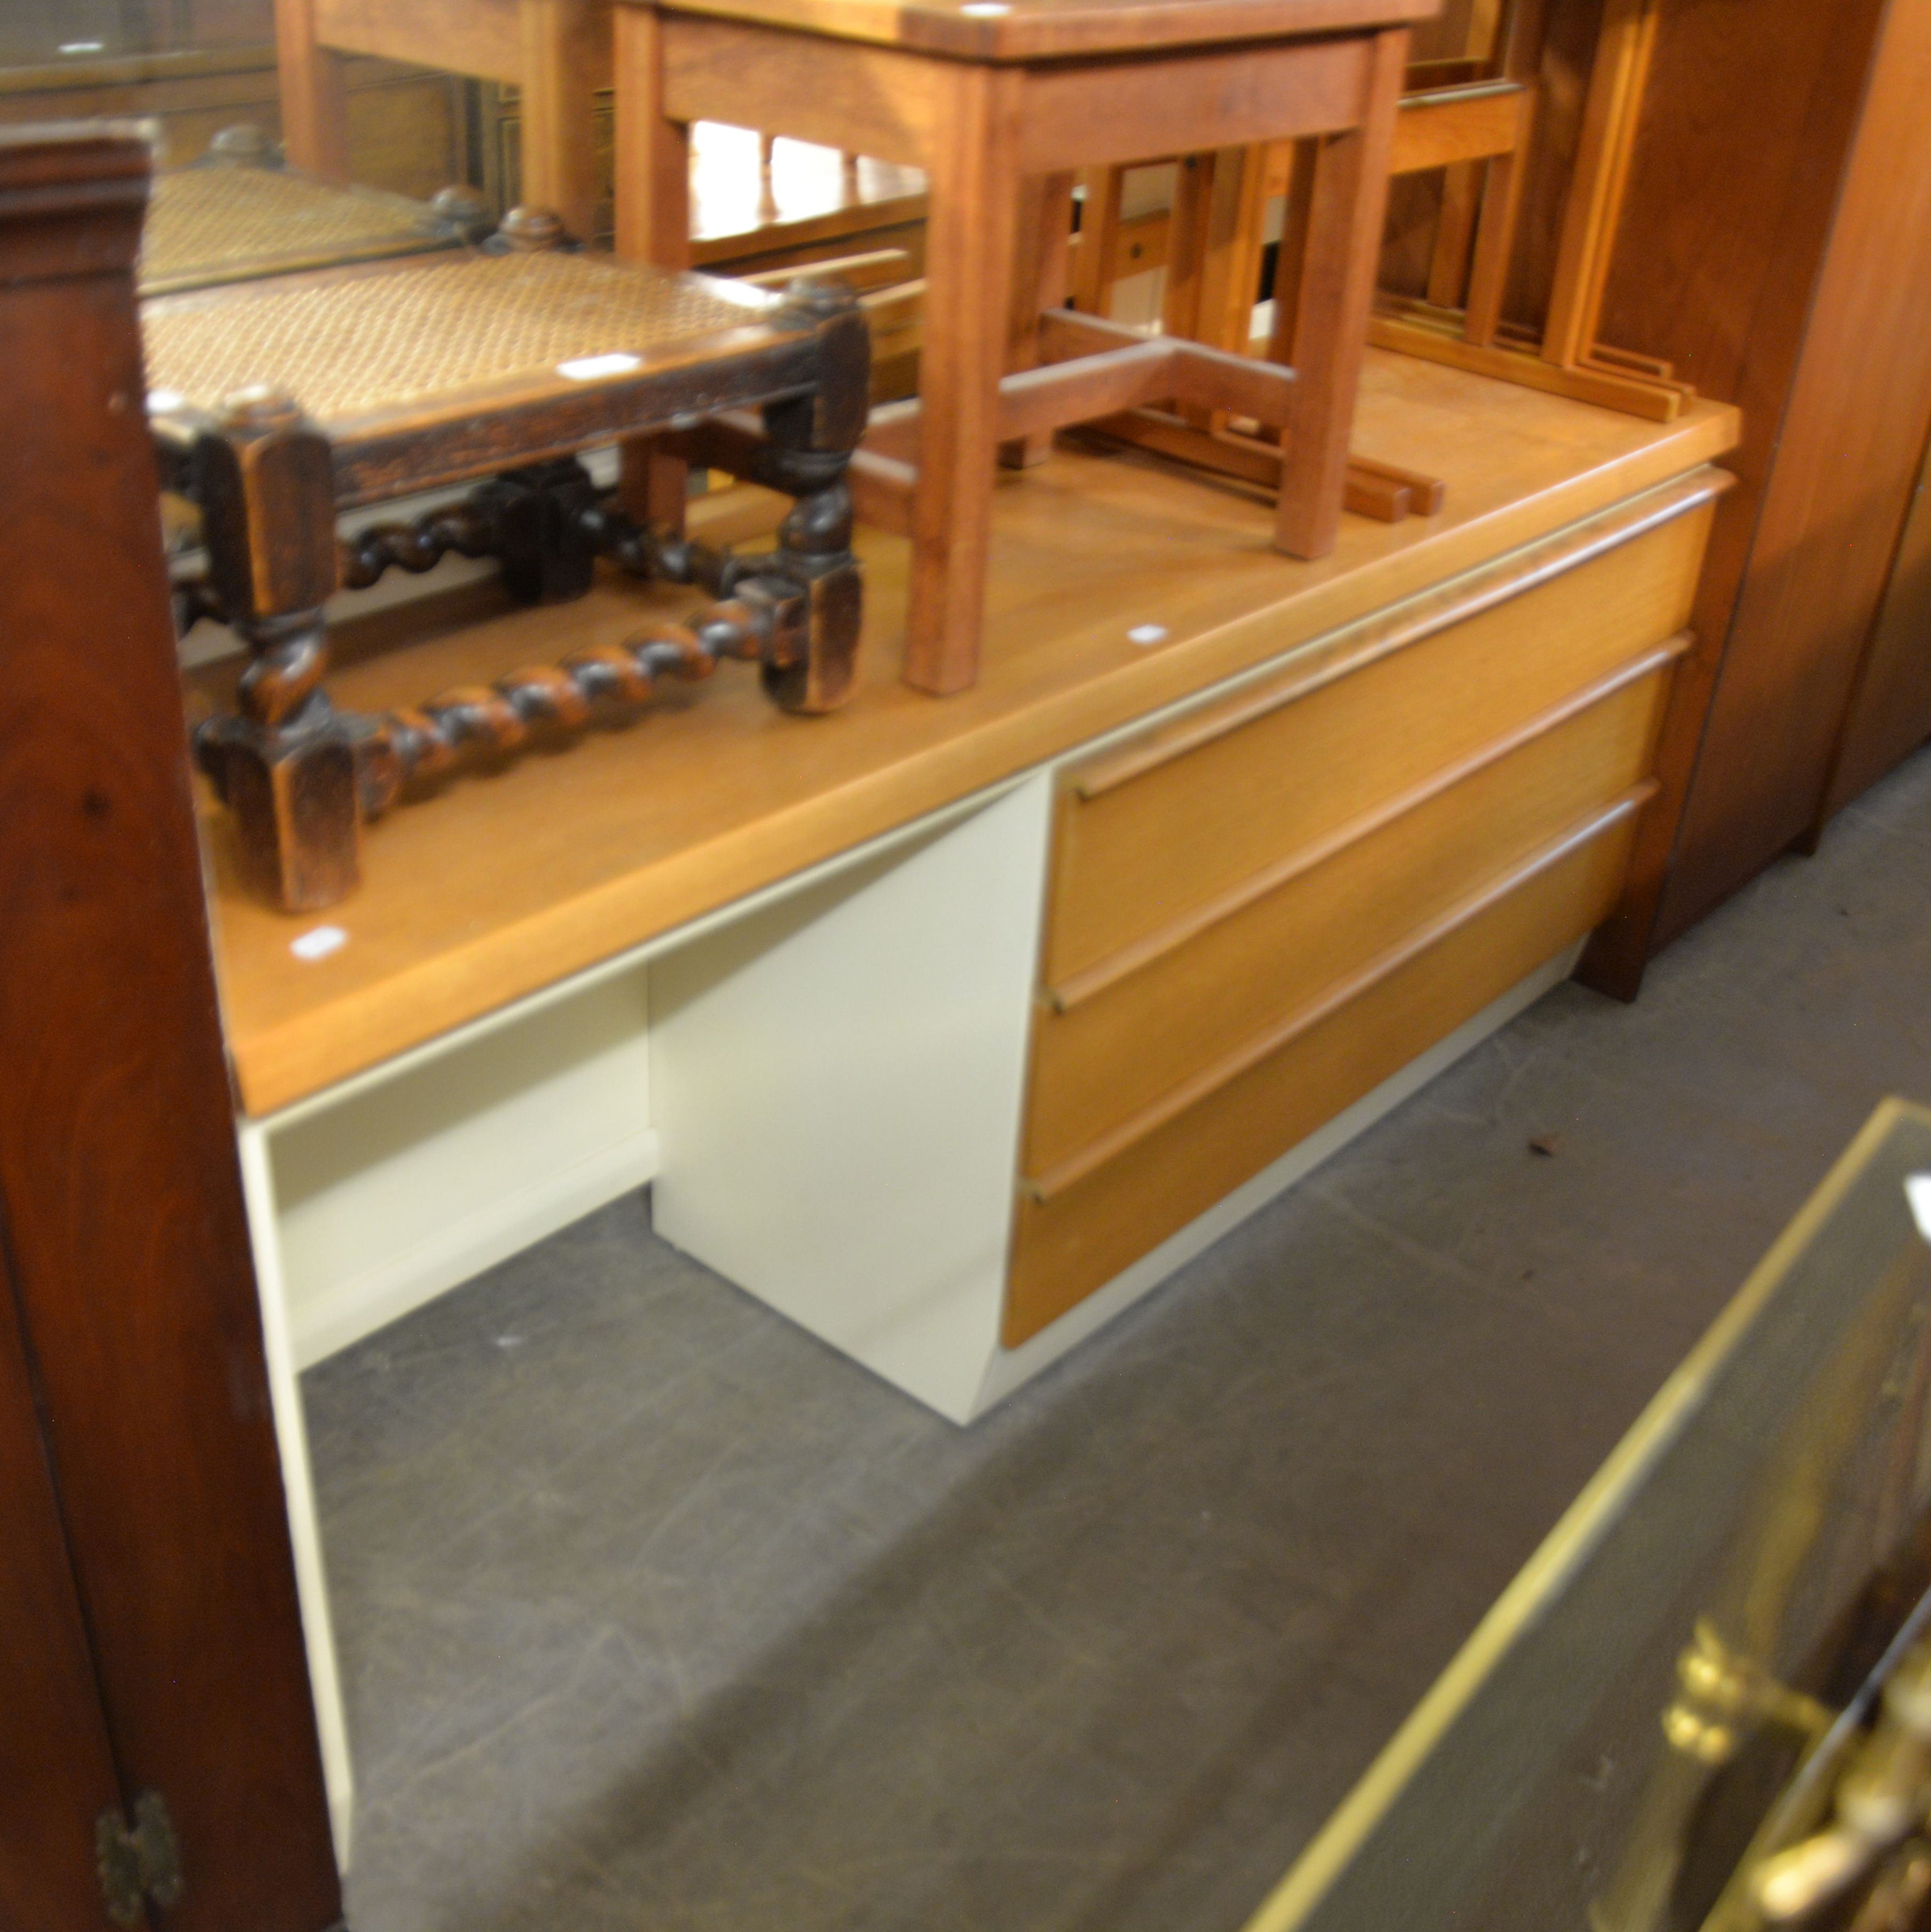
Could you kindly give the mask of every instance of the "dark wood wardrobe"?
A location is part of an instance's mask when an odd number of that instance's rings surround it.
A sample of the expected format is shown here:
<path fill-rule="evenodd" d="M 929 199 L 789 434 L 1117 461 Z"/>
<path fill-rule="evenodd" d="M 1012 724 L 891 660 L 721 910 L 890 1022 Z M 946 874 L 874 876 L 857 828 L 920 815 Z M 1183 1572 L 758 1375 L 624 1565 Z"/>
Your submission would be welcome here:
<path fill-rule="evenodd" d="M 323 1932 L 341 1913 L 294 1582 L 183 751 L 185 729 L 147 435 L 132 276 L 150 161 L 140 126 L 104 123 L 65 133 L 0 131 L 0 1925 L 37 1932 L 138 1924 L 196 1932 Z"/>
<path fill-rule="evenodd" d="M 1728 463 L 1741 480 L 1719 511 L 1695 616 L 1699 647 L 1685 671 L 1666 747 L 1665 776 L 1682 808 L 1649 816 L 1630 904 L 1592 948 L 1585 975 L 1608 991 L 1633 992 L 1645 961 L 1788 848 L 1813 840 L 1829 815 L 1931 735 L 1931 519 L 1911 521 L 1931 426 L 1931 0 L 1665 0 L 1604 314 L 1604 340 L 1668 360 L 1702 392 L 1742 406 L 1745 440 Z"/>

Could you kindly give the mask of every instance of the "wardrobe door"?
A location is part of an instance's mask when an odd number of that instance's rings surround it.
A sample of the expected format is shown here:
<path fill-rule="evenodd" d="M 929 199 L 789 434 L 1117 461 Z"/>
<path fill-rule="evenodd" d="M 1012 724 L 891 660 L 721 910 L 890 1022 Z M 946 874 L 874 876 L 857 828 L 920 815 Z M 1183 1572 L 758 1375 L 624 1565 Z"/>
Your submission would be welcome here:
<path fill-rule="evenodd" d="M 171 1817 L 182 1883 L 164 1921 L 175 1932 L 321 1932 L 341 1915 L 243 1200 L 195 830 L 132 281 L 150 160 L 137 124 L 0 132 L 0 1209 L 7 1274 L 114 1762 L 131 1807 L 155 1793 Z M 5 1924 L 64 1927 L 89 1920 L 29 1914 Z"/>
<path fill-rule="evenodd" d="M 115 1812 L 120 1800 L 42 1438 L 0 1230 L 0 1550 L 5 1552 L 5 1584 L 0 1590 L 0 1926 L 88 1928 L 110 1924 L 95 1864 L 96 1820 Z"/>
<path fill-rule="evenodd" d="M 1931 453 L 1918 480 L 1885 596 L 1867 649 L 1846 721 L 1832 777 L 1818 817 L 1817 828 L 1931 739 Z"/>

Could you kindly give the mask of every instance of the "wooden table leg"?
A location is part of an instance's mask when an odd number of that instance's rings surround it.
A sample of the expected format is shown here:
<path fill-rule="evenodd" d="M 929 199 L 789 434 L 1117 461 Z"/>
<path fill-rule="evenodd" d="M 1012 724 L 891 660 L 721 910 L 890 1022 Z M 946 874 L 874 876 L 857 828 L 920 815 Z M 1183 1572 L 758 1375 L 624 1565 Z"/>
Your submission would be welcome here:
<path fill-rule="evenodd" d="M 203 439 L 196 456 L 211 577 L 230 623 L 249 647 L 252 660 L 238 684 L 236 713 L 212 719 L 196 737 L 197 756 L 233 817 L 238 869 L 248 888 L 286 912 L 321 909 L 348 895 L 359 882 L 359 825 L 355 747 L 348 726 L 321 688 L 328 660 L 324 607 L 339 585 L 331 453 L 326 438 L 303 419 L 292 399 L 263 390 L 240 399 Z"/>
<path fill-rule="evenodd" d="M 1183 162 L 1169 233 L 1169 293 L 1162 331 L 1237 355 L 1248 355 L 1264 248 L 1265 147 L 1259 144 L 1213 151 Z M 1176 413 L 1198 428 L 1217 432 L 1227 426 L 1228 412 L 1181 402 Z"/>
<path fill-rule="evenodd" d="M 586 0 L 520 0 L 521 200 L 524 205 L 551 209 L 560 216 L 572 238 L 585 243 L 596 239 L 599 195 L 592 110 L 599 54 L 599 33 L 609 29 L 603 15 Z"/>
<path fill-rule="evenodd" d="M 1074 268 L 1073 306 L 1081 311 L 1104 317 L 1108 313 L 1112 285 L 1117 276 L 1118 239 L 1125 168 L 1115 165 L 1087 171 L 1082 177 L 1085 187 L 1077 256 Z"/>
<path fill-rule="evenodd" d="M 1064 306 L 1069 294 L 1074 175 L 1066 172 L 1027 179 L 1022 188 L 1013 282 L 1010 305 L 1007 370 L 1019 371 L 1036 366 L 1038 358 L 1039 317 L 1042 311 Z M 1040 431 L 1000 446 L 1000 461 L 1009 467 L 1026 468 L 1045 460 L 1051 451 L 1053 432 Z"/>
<path fill-rule="evenodd" d="M 326 179 L 344 182 L 349 179 L 346 93 L 342 56 L 317 39 L 314 0 L 275 0 L 274 9 L 283 140 L 290 164 Z"/>
<path fill-rule="evenodd" d="M 1312 559 L 1330 553 L 1338 535 L 1352 418 L 1365 347 L 1386 201 L 1388 161 L 1407 56 L 1407 30 L 1399 27 L 1377 33 L 1362 124 L 1311 145 L 1305 251 L 1296 275 L 1285 271 L 1276 291 L 1293 286 L 1292 361 L 1298 372 L 1291 421 L 1284 437 L 1282 480 L 1277 513 L 1276 545 L 1288 555 Z"/>
<path fill-rule="evenodd" d="M 918 480 L 911 513 L 912 552 L 904 675 L 912 686 L 939 695 L 963 689 L 976 681 L 990 535 L 999 382 L 1008 351 L 1008 314 L 1018 226 L 1017 110 L 1022 74 L 1013 70 L 935 63 L 943 87 L 932 163 Z"/>
<path fill-rule="evenodd" d="M 650 8 L 622 5 L 614 10 L 614 60 L 617 80 L 614 131 L 615 250 L 620 257 L 676 270 L 688 268 L 691 261 L 690 131 L 687 124 L 669 120 L 664 111 L 663 27 L 659 15 Z"/>
<path fill-rule="evenodd" d="M 1581 139 L 1563 222 L 1542 351 L 1545 361 L 1570 368 L 1587 359 L 1594 348 L 1603 295 L 1660 15 L 1659 0 L 1611 0 L 1606 8 L 1586 101 Z"/>
<path fill-rule="evenodd" d="M 616 78 L 614 136 L 615 249 L 620 257 L 680 271 L 691 267 L 690 127 L 667 117 L 663 104 L 663 24 L 654 9 L 620 5 L 614 9 L 613 68 Z M 622 494 L 626 509 L 634 519 L 661 529 L 682 531 L 687 491 L 687 464 L 656 451 L 650 438 L 640 438 L 623 446 Z"/>
<path fill-rule="evenodd" d="M 1516 152 L 1493 157 L 1488 162 L 1465 304 L 1464 339 L 1473 345 L 1488 347 L 1495 343 L 1499 328 L 1526 172 L 1523 162 L 1526 140 Z"/>

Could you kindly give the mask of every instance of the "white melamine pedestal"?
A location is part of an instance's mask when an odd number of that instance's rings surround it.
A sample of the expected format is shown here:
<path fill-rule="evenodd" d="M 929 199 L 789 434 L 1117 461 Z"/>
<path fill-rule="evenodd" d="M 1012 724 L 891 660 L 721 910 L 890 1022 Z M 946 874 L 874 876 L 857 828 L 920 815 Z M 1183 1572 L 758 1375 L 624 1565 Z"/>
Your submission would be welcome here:
<path fill-rule="evenodd" d="M 1573 952 L 1550 963 L 1017 1350 L 999 1344 L 1047 857 L 1053 779 L 1044 770 L 675 933 L 239 1131 L 293 1536 L 339 1858 L 348 1866 L 353 1784 L 297 1377 L 301 1370 L 623 1193 L 651 1181 L 654 1224 L 668 1241 L 957 1424 L 969 1423 L 1145 1294 L 1566 976 Z"/>

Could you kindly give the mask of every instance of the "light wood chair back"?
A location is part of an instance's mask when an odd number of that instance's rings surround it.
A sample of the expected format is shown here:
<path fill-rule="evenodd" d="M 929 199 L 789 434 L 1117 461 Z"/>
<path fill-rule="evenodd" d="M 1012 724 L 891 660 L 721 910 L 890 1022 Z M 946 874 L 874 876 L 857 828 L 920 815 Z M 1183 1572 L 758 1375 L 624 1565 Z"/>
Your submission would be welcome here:
<path fill-rule="evenodd" d="M 1604 293 L 1654 44 L 1661 0 L 1608 0 L 1590 73 L 1580 141 L 1563 215 L 1546 324 L 1539 335 L 1510 325 L 1503 314 L 1535 126 L 1547 0 L 1461 0 L 1441 23 L 1460 38 L 1445 51 L 1441 32 L 1407 70 L 1390 169 L 1395 177 L 1442 171 L 1442 199 L 1423 297 L 1383 296 L 1370 328 L 1376 344 L 1660 420 L 1672 419 L 1690 392 L 1665 365 L 1603 346 L 1597 339 Z M 1292 144 L 1181 157 L 1166 253 L 1162 331 L 1238 352 L 1248 352 L 1271 202 L 1286 202 L 1280 260 L 1291 275 L 1299 192 Z M 1074 307 L 1103 314 L 1120 269 L 1122 170 L 1088 177 L 1073 277 Z M 1291 362 L 1292 302 L 1277 281 L 1271 359 Z"/>
<path fill-rule="evenodd" d="M 1444 170 L 1447 178 L 1429 280 L 1429 301 L 1438 307 L 1466 310 L 1465 338 L 1481 343 L 1494 340 L 1519 212 L 1526 151 L 1532 134 L 1544 0 L 1463 0 L 1441 20 L 1420 30 L 1418 53 L 1407 68 L 1390 171 L 1395 176 Z M 1295 167 L 1293 143 L 1180 157 L 1169 232 L 1162 330 L 1240 353 L 1247 350 L 1260 290 L 1269 205 L 1291 195 Z M 1084 178 L 1080 238 L 1075 250 L 1074 306 L 1103 314 L 1123 267 L 1120 247 L 1125 170 L 1113 168 Z"/>

